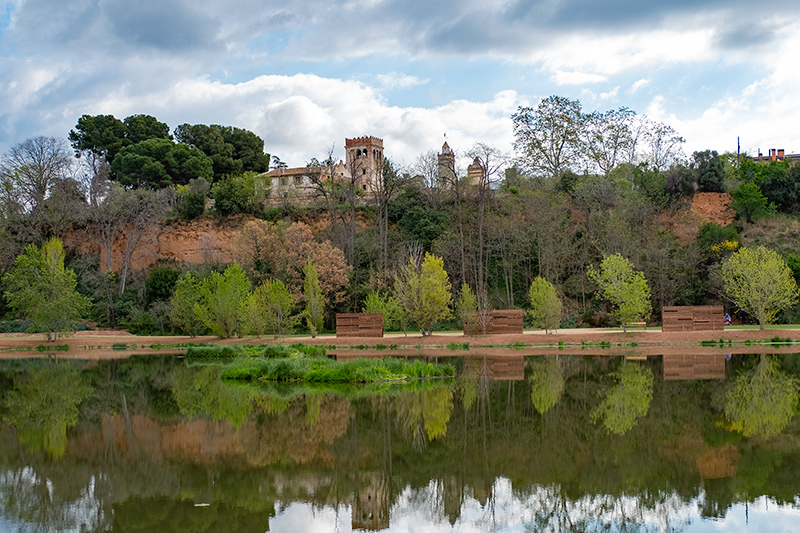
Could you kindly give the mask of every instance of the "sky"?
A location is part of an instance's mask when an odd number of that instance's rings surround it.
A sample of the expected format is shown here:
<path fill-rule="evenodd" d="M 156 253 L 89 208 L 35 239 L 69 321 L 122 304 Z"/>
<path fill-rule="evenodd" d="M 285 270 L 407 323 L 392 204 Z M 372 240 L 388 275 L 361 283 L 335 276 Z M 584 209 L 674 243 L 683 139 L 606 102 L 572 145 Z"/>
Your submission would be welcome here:
<path fill-rule="evenodd" d="M 800 13 L 789 0 L 505 0 L 291 0 L 136 0 L 0 0 L 0 153 L 34 135 L 66 137 L 81 115 L 112 114 L 121 119 L 133 114 L 150 114 L 174 128 L 183 123 L 221 124 L 249 129 L 265 140 L 265 150 L 292 166 L 302 166 L 313 157 L 324 158 L 330 148 L 342 159 L 344 139 L 368 134 L 384 139 L 384 153 L 399 165 L 411 165 L 424 151 L 439 150 L 444 140 L 456 151 L 466 151 L 477 141 L 511 153 L 513 142 L 511 115 L 521 106 L 535 106 L 541 98 L 557 95 L 579 100 L 585 112 L 625 107 L 670 125 L 686 139 L 685 154 L 698 150 L 736 151 L 739 136 L 742 150 L 751 154 L 777 147 L 800 153 Z"/>

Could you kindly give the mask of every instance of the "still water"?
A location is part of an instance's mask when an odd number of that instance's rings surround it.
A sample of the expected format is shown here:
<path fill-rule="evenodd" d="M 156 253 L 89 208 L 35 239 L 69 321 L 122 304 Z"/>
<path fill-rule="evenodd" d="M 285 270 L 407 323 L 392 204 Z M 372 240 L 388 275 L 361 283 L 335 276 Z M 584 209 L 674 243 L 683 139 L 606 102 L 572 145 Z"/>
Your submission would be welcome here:
<path fill-rule="evenodd" d="M 642 358 L 600 357 L 561 354 L 543 357 L 488 357 L 448 358 L 459 370 L 457 379 L 338 388 L 231 384 L 221 381 L 219 366 L 190 364 L 179 358 L 152 356 L 100 362 L 46 361 L 0 361 L 0 531 L 229 532 L 331 532 L 368 531 L 413 532 L 640 531 L 800 531 L 800 425 L 796 416 L 800 359 L 796 354 L 773 356 L 680 355 Z"/>

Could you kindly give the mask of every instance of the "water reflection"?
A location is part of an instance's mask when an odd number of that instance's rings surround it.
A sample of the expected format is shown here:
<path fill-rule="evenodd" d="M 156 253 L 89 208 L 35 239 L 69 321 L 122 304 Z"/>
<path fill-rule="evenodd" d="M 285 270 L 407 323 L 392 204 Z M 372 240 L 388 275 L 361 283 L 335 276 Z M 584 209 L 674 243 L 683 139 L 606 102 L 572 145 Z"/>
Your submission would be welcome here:
<path fill-rule="evenodd" d="M 0 369 L 0 530 L 225 531 L 381 530 L 398 531 L 601 530 L 690 531 L 707 518 L 738 520 L 744 502 L 763 501 L 784 514 L 758 514 L 759 524 L 778 529 L 797 504 L 800 445 L 796 440 L 797 356 L 737 356 L 727 363 L 729 380 L 672 380 L 674 363 L 666 357 L 650 357 L 645 360 L 562 354 L 522 359 L 475 356 L 453 360 L 459 367 L 458 379 L 422 381 L 411 386 L 327 388 L 266 384 L 240 386 L 221 381 L 218 365 L 190 365 L 168 358 L 136 358 L 77 367 L 62 361 Z M 692 368 L 704 368 L 703 357 L 686 356 L 692 358 Z M 45 436 L 55 426 L 57 437 L 45 444 Z M 30 428 L 50 428 L 33 439 Z M 513 374 L 525 379 L 491 380 Z"/>

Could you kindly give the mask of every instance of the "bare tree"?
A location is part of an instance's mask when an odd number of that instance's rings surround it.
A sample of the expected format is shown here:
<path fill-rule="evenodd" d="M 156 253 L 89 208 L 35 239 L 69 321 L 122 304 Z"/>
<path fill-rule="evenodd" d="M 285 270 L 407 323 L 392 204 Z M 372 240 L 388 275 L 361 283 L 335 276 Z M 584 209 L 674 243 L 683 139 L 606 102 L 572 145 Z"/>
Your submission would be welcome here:
<path fill-rule="evenodd" d="M 56 182 L 69 177 L 72 169 L 72 160 L 65 141 L 61 138 L 37 136 L 13 146 L 0 161 L 0 182 L 5 193 L 15 200 L 20 211 L 37 215 L 49 193 Z"/>
<path fill-rule="evenodd" d="M 508 157 L 496 148 L 483 143 L 477 143 L 468 151 L 468 156 L 473 158 L 473 164 L 469 167 L 479 171 L 475 173 L 477 180 L 475 186 L 477 201 L 477 266 L 476 287 L 478 298 L 486 300 L 486 263 L 489 255 L 486 251 L 486 240 L 485 236 L 486 220 L 486 205 L 502 176 L 501 170 L 507 165 Z"/>
<path fill-rule="evenodd" d="M 557 177 L 580 160 L 580 138 L 583 122 L 580 102 L 556 95 L 541 100 L 536 108 L 522 107 L 512 116 L 515 138 L 515 148 L 520 157 L 520 165 L 534 174 L 546 174 L 552 177 Z"/>
<path fill-rule="evenodd" d="M 388 206 L 393 197 L 398 193 L 401 188 L 408 180 L 407 174 L 403 175 L 396 169 L 390 160 L 384 158 L 382 162 L 382 167 L 372 184 L 372 198 L 377 208 L 379 237 L 381 252 L 381 266 L 385 272 L 388 268 Z"/>

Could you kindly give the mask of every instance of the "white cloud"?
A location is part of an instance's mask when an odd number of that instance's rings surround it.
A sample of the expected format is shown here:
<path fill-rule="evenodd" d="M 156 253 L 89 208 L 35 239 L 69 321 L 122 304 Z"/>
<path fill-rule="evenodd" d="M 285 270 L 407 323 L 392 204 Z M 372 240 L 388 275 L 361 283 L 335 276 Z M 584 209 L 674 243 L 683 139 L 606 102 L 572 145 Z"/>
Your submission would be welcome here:
<path fill-rule="evenodd" d="M 376 75 L 375 77 L 379 85 L 383 88 L 389 90 L 400 89 L 404 89 L 428 83 L 429 79 L 422 79 L 416 76 L 393 72 L 392 73 L 380 74 Z"/>
<path fill-rule="evenodd" d="M 633 83 L 631 87 L 631 93 L 635 93 L 639 90 L 650 85 L 650 79 L 644 78 L 642 78 Z"/>
<path fill-rule="evenodd" d="M 579 85 L 599 83 L 608 81 L 607 77 L 603 75 L 576 71 L 568 72 L 557 70 L 552 77 L 553 81 L 558 85 Z"/>

